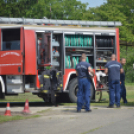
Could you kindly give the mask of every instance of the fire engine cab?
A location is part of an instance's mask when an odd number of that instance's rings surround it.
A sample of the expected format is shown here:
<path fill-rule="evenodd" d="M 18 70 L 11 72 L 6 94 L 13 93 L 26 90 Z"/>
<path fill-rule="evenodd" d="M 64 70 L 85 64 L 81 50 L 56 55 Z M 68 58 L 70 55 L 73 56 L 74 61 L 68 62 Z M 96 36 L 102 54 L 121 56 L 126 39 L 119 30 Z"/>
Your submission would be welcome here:
<path fill-rule="evenodd" d="M 3 98 L 7 95 L 15 95 L 29 91 L 45 100 L 46 93 L 40 91 L 40 78 L 43 71 L 49 66 L 54 66 L 58 71 L 62 84 L 60 84 L 61 88 L 56 90 L 54 94 L 61 96 L 65 94 L 68 95 L 71 102 L 77 102 L 77 96 L 76 96 L 78 88 L 76 73 L 75 69 L 76 65 L 80 60 L 81 55 L 83 52 L 86 53 L 87 57 L 86 61 L 90 63 L 96 74 L 95 78 L 91 78 L 91 99 L 95 99 L 97 101 L 101 101 L 102 90 L 108 91 L 108 85 L 107 77 L 104 73 L 104 66 L 110 59 L 111 54 L 114 53 L 117 55 L 117 61 L 121 60 L 120 59 L 119 36 L 119 29 L 114 27 L 122 25 L 120 22 L 102 22 L 80 21 L 54 20 L 32 19 L 6 18 L 0 18 L 0 97 Z M 78 26 L 66 26 L 68 25 L 80 25 Z M 51 25 L 55 23 L 57 25 Z"/>

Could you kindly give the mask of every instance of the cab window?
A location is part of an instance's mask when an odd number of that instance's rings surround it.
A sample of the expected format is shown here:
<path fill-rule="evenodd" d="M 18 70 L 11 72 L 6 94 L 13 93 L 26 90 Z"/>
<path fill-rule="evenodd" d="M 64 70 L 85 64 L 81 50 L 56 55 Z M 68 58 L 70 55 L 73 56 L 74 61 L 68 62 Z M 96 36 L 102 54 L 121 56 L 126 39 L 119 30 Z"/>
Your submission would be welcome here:
<path fill-rule="evenodd" d="M 16 50 L 20 50 L 20 29 L 3 29 L 2 32 L 2 41 L 1 50 L 3 51 Z"/>

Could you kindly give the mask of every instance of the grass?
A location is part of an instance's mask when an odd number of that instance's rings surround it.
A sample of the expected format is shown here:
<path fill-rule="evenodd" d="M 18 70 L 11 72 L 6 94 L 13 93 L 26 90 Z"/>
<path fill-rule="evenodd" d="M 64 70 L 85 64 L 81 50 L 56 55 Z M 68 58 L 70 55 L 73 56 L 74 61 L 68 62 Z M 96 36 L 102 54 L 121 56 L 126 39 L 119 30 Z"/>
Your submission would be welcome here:
<path fill-rule="evenodd" d="M 126 86 L 134 86 L 134 83 L 125 83 Z"/>
<path fill-rule="evenodd" d="M 134 85 L 133 87 L 134 84 L 132 83 L 129 84 L 128 82 L 126 85 L 127 95 L 127 97 L 128 103 L 126 104 L 123 103 L 123 100 L 121 100 L 121 106 L 134 106 Z M 109 102 L 109 97 L 108 93 L 104 91 L 103 93 L 102 91 L 102 100 L 104 100 L 106 101 L 102 101 L 98 103 L 91 103 L 91 106 L 107 106 Z"/>
<path fill-rule="evenodd" d="M 102 127 L 98 127 L 90 130 L 86 132 L 80 134 L 87 134 L 91 132 L 95 132 L 94 131 L 99 129 L 103 127 L 101 126 Z"/>
<path fill-rule="evenodd" d="M 134 106 L 134 86 L 128 84 L 126 85 L 127 93 L 127 97 L 128 103 L 126 104 L 123 103 L 123 100 L 121 100 L 121 106 Z M 102 101 L 98 102 L 91 102 L 91 106 L 108 106 L 109 102 L 109 96 L 107 92 L 103 91 L 102 94 Z M 60 103 L 60 105 L 69 106 L 76 106 L 76 103 Z"/>
<path fill-rule="evenodd" d="M 48 109 L 36 112 L 39 113 L 43 113 L 47 112 L 51 110 L 51 108 Z"/>
<path fill-rule="evenodd" d="M 0 102 L 25 102 L 27 98 L 29 101 L 30 102 L 43 102 L 43 99 L 42 99 L 35 95 L 32 95 L 32 93 L 27 93 L 23 94 L 19 94 L 18 96 L 6 96 L 5 100 L 0 100 Z M 126 83 L 127 95 L 128 104 L 123 104 L 122 99 L 121 101 L 121 105 L 130 106 L 134 106 L 134 83 Z M 91 106 L 107 106 L 109 102 L 109 98 L 108 93 L 104 91 L 103 93 L 102 91 L 102 101 L 97 103 L 93 102 L 92 101 Z M 58 105 L 69 106 L 76 106 L 76 103 L 61 103 Z"/>
<path fill-rule="evenodd" d="M 30 102 L 44 102 L 43 99 L 40 98 L 36 95 L 32 95 L 32 93 L 26 93 L 24 94 L 20 94 L 17 96 L 5 96 L 5 97 L 4 101 L 3 99 L 0 99 L 0 102 L 25 102 L 27 98 L 29 101 Z"/>
<path fill-rule="evenodd" d="M 40 117 L 42 115 L 38 115 L 24 116 L 17 115 L 13 116 L 8 116 L 0 115 L 0 123 L 7 122 L 7 121 L 20 120 L 28 119 Z"/>

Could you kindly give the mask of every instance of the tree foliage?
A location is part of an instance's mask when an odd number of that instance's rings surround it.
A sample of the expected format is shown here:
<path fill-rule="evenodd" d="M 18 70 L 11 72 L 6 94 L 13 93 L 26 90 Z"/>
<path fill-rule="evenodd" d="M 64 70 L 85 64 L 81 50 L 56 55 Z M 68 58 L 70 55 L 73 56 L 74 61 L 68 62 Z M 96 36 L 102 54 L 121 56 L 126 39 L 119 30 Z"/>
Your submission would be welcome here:
<path fill-rule="evenodd" d="M 83 14 L 88 11 L 85 9 L 87 8 L 87 4 L 88 3 L 84 4 L 79 1 L 75 0 L 0 0 L 0 16 L 13 17 L 19 17 L 36 18 L 43 18 L 44 16 L 48 18 L 49 19 L 70 19 L 82 20 L 83 18 Z"/>
<path fill-rule="evenodd" d="M 100 6 L 101 7 L 93 8 L 89 8 L 89 12 L 95 15 L 94 16 L 93 20 L 108 21 L 118 21 L 122 22 L 122 26 L 120 28 L 119 26 L 120 32 L 120 39 L 123 40 L 127 41 L 128 42 L 134 42 L 134 38 L 133 33 L 134 35 L 134 29 L 131 27 L 134 27 L 134 20 L 132 19 L 134 16 L 134 15 L 131 11 L 131 9 L 134 9 L 134 5 L 133 7 L 132 4 L 134 1 L 134 0 L 128 0 L 130 1 L 122 0 L 107 0 L 107 4 L 106 2 L 105 4 Z"/>

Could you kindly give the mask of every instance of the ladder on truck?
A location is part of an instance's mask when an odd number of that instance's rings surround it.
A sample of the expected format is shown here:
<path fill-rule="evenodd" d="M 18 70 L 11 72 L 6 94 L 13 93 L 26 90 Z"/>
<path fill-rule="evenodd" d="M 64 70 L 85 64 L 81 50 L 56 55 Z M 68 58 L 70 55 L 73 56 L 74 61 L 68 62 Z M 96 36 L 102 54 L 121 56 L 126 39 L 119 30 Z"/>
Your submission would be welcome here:
<path fill-rule="evenodd" d="M 116 21 L 87 21 L 71 20 L 62 20 L 46 19 L 38 19 L 22 18 L 12 18 L 0 17 L 0 24 L 17 24 L 30 25 L 34 24 L 41 25 L 43 24 L 48 25 L 52 24 L 53 25 L 73 25 L 88 26 L 100 26 L 115 27 L 123 25 L 120 23 L 122 22 Z"/>

